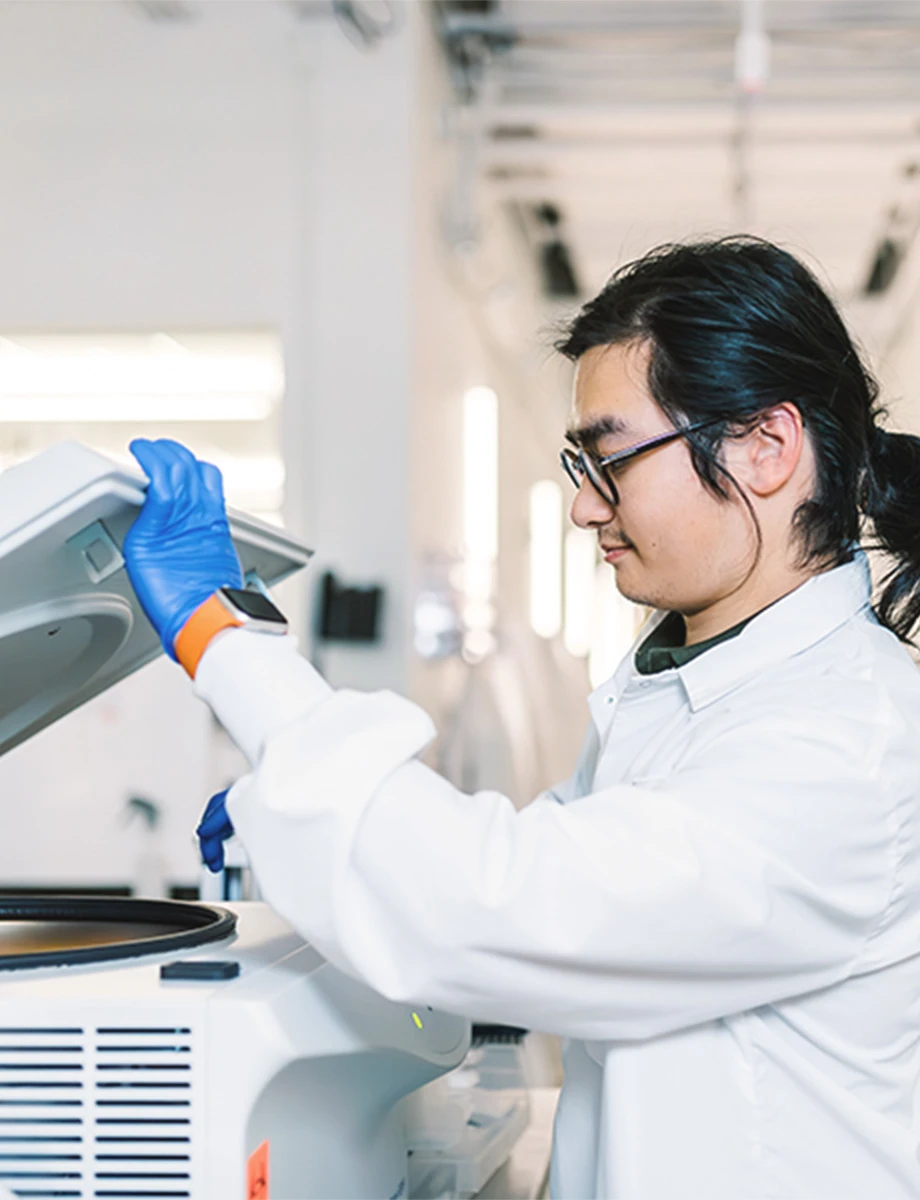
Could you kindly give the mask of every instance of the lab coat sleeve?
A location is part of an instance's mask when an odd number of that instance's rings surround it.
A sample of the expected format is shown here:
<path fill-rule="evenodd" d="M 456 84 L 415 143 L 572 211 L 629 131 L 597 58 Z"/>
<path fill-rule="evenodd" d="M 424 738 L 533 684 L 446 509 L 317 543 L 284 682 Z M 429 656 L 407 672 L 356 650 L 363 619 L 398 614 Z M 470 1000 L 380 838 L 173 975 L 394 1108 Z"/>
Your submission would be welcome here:
<path fill-rule="evenodd" d="M 819 713 L 803 733 L 800 713 L 768 715 L 721 730 L 699 754 L 665 779 L 612 787 L 564 805 L 548 794 L 519 812 L 498 793 L 463 794 L 414 758 L 434 733 L 430 721 L 416 706 L 391 694 L 324 693 L 319 697 L 304 662 L 302 714 L 260 734 L 261 754 L 252 773 L 234 787 L 227 805 L 268 901 L 332 962 L 390 998 L 589 1040 L 646 1038 L 827 986 L 852 973 L 886 905 L 890 884 L 891 811 L 876 784 L 877 745 L 870 754 L 857 729 L 821 734 Z M 228 636 L 220 663 L 215 659 L 202 692 L 231 731 L 241 725 L 234 708 L 247 680 Z M 790 738 L 807 741 L 790 755 Z"/>
<path fill-rule="evenodd" d="M 332 689 L 306 659 L 297 654 L 297 641 L 293 636 L 253 635 L 237 628 L 221 632 L 208 647 L 200 661 L 196 678 L 196 692 L 208 702 L 229 735 L 252 765 L 259 760 L 268 734 L 307 716 L 315 707 L 332 694 Z"/>

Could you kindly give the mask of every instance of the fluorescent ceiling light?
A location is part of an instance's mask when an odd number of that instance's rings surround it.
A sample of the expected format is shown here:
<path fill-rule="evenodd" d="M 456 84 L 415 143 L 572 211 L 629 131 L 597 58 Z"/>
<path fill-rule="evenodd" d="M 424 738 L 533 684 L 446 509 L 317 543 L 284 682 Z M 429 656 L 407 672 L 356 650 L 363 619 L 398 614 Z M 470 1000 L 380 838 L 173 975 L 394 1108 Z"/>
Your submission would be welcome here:
<path fill-rule="evenodd" d="M 595 601 L 594 634 L 589 659 L 589 676 L 592 687 L 596 687 L 610 678 L 633 643 L 642 614 L 642 609 L 625 599 L 616 587 L 614 570 L 606 563 L 600 562 L 595 571 Z"/>
<path fill-rule="evenodd" d="M 461 564 L 461 568 L 457 573 L 459 588 L 467 599 L 473 601 L 488 601 L 493 597 L 495 578 L 495 567 L 493 562 L 467 559 Z"/>
<path fill-rule="evenodd" d="M 283 395 L 284 377 L 280 348 L 276 338 L 231 334 L 183 341 L 162 334 L 146 337 L 107 335 L 40 336 L 0 338 L 0 421 L 25 423 L 255 421 L 267 418 Z"/>
<path fill-rule="evenodd" d="M 564 646 L 573 656 L 584 657 L 590 652 L 594 631 L 594 609 L 595 573 L 597 558 L 597 545 L 595 536 L 586 530 L 572 527 L 565 536 L 565 605 Z"/>
<path fill-rule="evenodd" d="M 479 562 L 491 562 L 497 557 L 498 545 L 498 399 L 496 393 L 489 387 L 474 387 L 465 394 L 463 418 L 463 472 L 464 540 L 467 556 Z"/>
<path fill-rule="evenodd" d="M 530 492 L 530 624 L 540 637 L 551 638 L 558 634 L 562 626 L 562 553 L 563 497 L 561 487 L 555 481 L 544 480 L 533 485 Z"/>
<path fill-rule="evenodd" d="M 0 394 L 0 423 L 119 423 L 253 421 L 264 420 L 272 411 L 274 405 L 262 395 L 162 395 L 78 398 L 67 396 L 7 396 Z"/>
<path fill-rule="evenodd" d="M 281 458 L 273 455 L 249 456 L 216 450 L 203 456 L 220 469 L 227 488 L 243 491 L 282 491 L 285 483 L 285 467 Z"/>

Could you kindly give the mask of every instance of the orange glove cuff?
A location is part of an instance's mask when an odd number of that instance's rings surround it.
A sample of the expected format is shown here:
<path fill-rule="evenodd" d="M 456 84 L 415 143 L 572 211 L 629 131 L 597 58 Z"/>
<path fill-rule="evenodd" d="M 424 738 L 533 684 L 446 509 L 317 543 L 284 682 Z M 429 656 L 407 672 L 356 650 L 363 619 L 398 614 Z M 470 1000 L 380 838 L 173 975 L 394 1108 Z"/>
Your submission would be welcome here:
<path fill-rule="evenodd" d="M 177 659 L 193 680 L 201 658 L 210 643 L 217 634 L 227 628 L 242 627 L 242 622 L 230 613 L 221 601 L 217 594 L 213 595 L 194 611 L 176 637 L 174 644 L 174 652 Z"/>

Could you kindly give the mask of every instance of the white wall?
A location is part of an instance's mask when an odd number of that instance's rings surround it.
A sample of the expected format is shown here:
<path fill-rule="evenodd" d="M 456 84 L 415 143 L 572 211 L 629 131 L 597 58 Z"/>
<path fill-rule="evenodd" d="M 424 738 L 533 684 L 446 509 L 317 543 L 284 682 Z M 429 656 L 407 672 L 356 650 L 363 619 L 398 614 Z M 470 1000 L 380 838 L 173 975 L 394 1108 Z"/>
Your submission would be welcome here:
<path fill-rule="evenodd" d="M 5 328 L 110 328 L 276 326 L 283 320 L 288 296 L 295 211 L 292 142 L 299 84 L 289 16 L 280 5 L 212 2 L 200 22 L 152 24 L 128 4 L 49 0 L 40 4 L 0 3 L 0 289 L 0 324 Z"/>
<path fill-rule="evenodd" d="M 0 326 L 4 330 L 275 328 L 284 325 L 292 289 L 295 206 L 294 135 L 300 85 L 291 38 L 291 23 L 280 5 L 213 4 L 205 22 L 156 26 L 126 4 L 0 3 Z M 0 882 L 130 882 L 141 846 L 141 829 L 122 825 L 123 801 L 134 791 L 167 807 L 162 846 L 172 881 L 194 881 L 198 871 L 189 833 L 212 784 L 210 718 L 171 664 L 160 663 L 118 687 L 0 761 L 5 836 L 0 842 Z"/>
<path fill-rule="evenodd" d="M 197 882 L 199 865 L 191 834 L 204 801 L 219 781 L 210 713 L 191 697 L 185 680 L 172 663 L 161 659 L 0 758 L 0 886 L 132 886 L 139 877 L 160 874 L 165 885 Z M 143 798 L 159 806 L 162 819 L 155 836 L 125 805 L 131 795 Z"/>
<path fill-rule="evenodd" d="M 130 5 L 48 0 L 40 4 L 0 3 L 0 330 L 274 328 L 283 335 L 288 379 L 282 431 L 288 475 L 286 521 L 318 548 L 316 570 L 282 594 L 308 645 L 311 578 L 328 565 L 350 582 L 382 581 L 388 590 L 384 638 L 376 648 L 327 650 L 322 665 L 334 683 L 408 690 L 444 719 L 452 712 L 463 671 L 418 663 L 410 649 L 410 611 L 423 559 L 460 551 L 460 411 L 465 388 L 487 382 L 500 394 L 503 469 L 500 590 L 503 623 L 537 699 L 520 747 L 541 745 L 524 788 L 567 770 L 583 723 L 580 710 L 568 728 L 558 721 L 560 685 L 582 691 L 583 671 L 564 683 L 550 651 L 526 633 L 526 489 L 531 481 L 555 470 L 555 449 L 564 414 L 556 380 L 544 380 L 529 339 L 539 318 L 529 266 L 501 213 L 485 211 L 483 252 L 464 264 L 447 250 L 440 219 L 455 165 L 455 147 L 441 135 L 441 111 L 449 96 L 424 6 L 408 5 L 405 29 L 371 53 L 359 52 L 329 20 L 298 22 L 287 4 L 210 1 L 195 22 L 152 23 Z M 127 793 L 143 791 L 170 807 L 163 840 L 169 876 L 182 881 L 196 870 L 188 835 L 211 787 L 222 784 L 205 713 L 175 670 L 163 662 L 93 703 L 0 762 L 6 836 L 0 845 L 0 881 L 123 881 L 137 853 L 137 833 L 117 827 Z"/>
<path fill-rule="evenodd" d="M 413 178 L 416 150 L 412 137 L 417 45 L 415 22 L 371 53 L 360 53 L 332 23 L 322 22 L 302 32 L 299 77 L 303 89 L 293 147 L 298 166 L 297 231 L 290 247 L 294 289 L 284 326 L 288 379 L 285 413 L 285 445 L 289 482 L 287 512 L 291 526 L 305 533 L 318 552 L 311 575 L 331 569 L 348 584 L 382 583 L 387 590 L 380 644 L 360 648 L 328 647 L 322 655 L 322 668 L 336 685 L 407 687 L 407 584 L 410 549 L 409 424 L 414 383 L 411 354 L 416 297 L 413 285 Z"/>

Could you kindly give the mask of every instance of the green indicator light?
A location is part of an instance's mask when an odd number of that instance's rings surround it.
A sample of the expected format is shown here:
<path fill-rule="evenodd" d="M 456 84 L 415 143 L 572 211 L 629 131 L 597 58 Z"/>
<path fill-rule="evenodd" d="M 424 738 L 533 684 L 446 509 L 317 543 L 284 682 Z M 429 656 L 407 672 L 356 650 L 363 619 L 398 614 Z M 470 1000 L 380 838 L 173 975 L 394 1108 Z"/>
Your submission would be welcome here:
<path fill-rule="evenodd" d="M 412 1012 L 412 1017 L 414 1022 L 419 1030 L 423 1030 L 423 1023 L 417 1012 Z"/>

